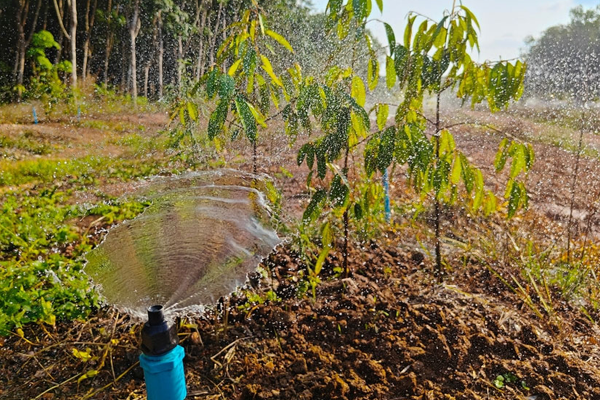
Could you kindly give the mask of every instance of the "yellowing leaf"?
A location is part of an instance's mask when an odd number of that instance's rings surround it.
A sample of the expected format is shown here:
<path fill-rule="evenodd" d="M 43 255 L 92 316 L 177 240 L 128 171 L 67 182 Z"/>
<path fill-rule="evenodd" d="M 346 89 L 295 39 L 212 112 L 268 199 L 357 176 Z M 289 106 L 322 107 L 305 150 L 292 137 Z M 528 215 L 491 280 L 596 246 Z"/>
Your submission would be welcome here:
<path fill-rule="evenodd" d="M 364 107 L 366 100 L 366 92 L 364 83 L 359 76 L 354 76 L 352 80 L 351 95 L 361 107 Z"/>
<path fill-rule="evenodd" d="M 389 89 L 390 89 L 395 85 L 396 81 L 396 74 L 394 61 L 391 57 L 387 56 L 386 57 L 386 83 Z"/>
<path fill-rule="evenodd" d="M 386 104 L 381 104 L 378 106 L 377 117 L 377 123 L 379 130 L 383 130 L 385 128 L 387 121 L 389 113 L 389 106 Z"/>
<path fill-rule="evenodd" d="M 268 58 L 265 56 L 261 54 L 260 56 L 263 63 L 262 67 L 267 73 L 270 76 L 274 83 L 283 88 L 283 85 L 280 79 L 276 76 L 274 72 L 271 64 Z"/>
<path fill-rule="evenodd" d="M 188 114 L 189 116 L 192 121 L 197 121 L 198 113 L 197 107 L 195 103 L 191 102 L 187 102 L 187 105 L 186 103 Z"/>
<path fill-rule="evenodd" d="M 281 45 L 291 52 L 293 53 L 294 52 L 292 47 L 289 43 L 284 37 L 277 33 L 273 31 L 266 29 L 265 30 L 265 34 L 269 36 L 275 40 Z"/>
<path fill-rule="evenodd" d="M 241 57 L 240 59 L 236 60 L 231 66 L 228 71 L 228 75 L 230 76 L 234 76 L 242 61 Z"/>
<path fill-rule="evenodd" d="M 75 348 L 72 349 L 72 354 L 77 358 L 84 362 L 85 362 L 89 361 L 92 357 L 88 348 L 87 351 L 81 351 Z"/>

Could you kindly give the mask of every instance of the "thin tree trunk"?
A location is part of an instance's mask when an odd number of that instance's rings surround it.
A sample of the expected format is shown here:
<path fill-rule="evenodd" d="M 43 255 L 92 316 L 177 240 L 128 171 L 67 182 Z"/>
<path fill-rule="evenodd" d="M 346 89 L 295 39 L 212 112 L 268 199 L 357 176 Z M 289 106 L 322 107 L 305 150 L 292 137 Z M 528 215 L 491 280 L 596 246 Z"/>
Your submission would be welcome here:
<path fill-rule="evenodd" d="M 209 53 L 210 67 L 214 66 L 215 61 L 214 56 L 215 56 L 216 34 L 217 33 L 220 22 L 223 3 L 220 3 L 216 22 L 213 30 L 210 35 L 211 39 L 210 47 L 209 49 Z"/>
<path fill-rule="evenodd" d="M 434 207 L 435 221 L 435 246 L 436 268 L 435 274 L 440 282 L 442 278 L 442 268 L 441 245 L 441 230 L 440 226 L 441 212 L 441 205 L 437 193 L 435 193 Z M 435 153 L 436 167 L 439 167 L 440 155 L 440 106 L 441 92 L 438 92 L 436 99 L 436 109 L 435 132 L 434 139 L 435 137 Z"/>
<path fill-rule="evenodd" d="M 25 0 L 19 0 L 19 9 L 16 15 L 17 41 L 17 47 L 15 53 L 15 63 L 13 71 L 13 80 L 19 85 L 23 84 L 24 67 L 25 43 L 25 35 L 24 31 L 29 9 L 29 2 Z M 20 93 L 19 95 L 19 101 L 20 99 Z"/>
<path fill-rule="evenodd" d="M 94 3 L 92 7 L 91 14 L 89 13 L 91 0 L 88 0 L 86 10 L 85 25 L 85 39 L 83 49 L 82 77 L 86 78 L 88 74 L 88 62 L 90 55 L 90 45 L 91 31 L 93 28 L 95 20 L 95 14 L 97 6 L 97 0 L 94 0 Z"/>
<path fill-rule="evenodd" d="M 111 25 L 112 17 L 112 0 L 108 0 L 107 11 L 107 34 L 105 51 L 104 70 L 104 84 L 108 86 L 108 78 L 109 62 L 110 54 L 112 49 L 113 41 L 113 34 Z"/>
<path fill-rule="evenodd" d="M 177 84 L 180 91 L 181 91 L 183 82 L 182 83 L 183 65 L 183 45 L 182 36 L 178 34 L 177 60 Z"/>
<path fill-rule="evenodd" d="M 162 15 L 160 11 L 158 14 L 158 96 L 161 100 L 163 96 L 163 70 L 164 48 L 162 28 Z"/>
<path fill-rule="evenodd" d="M 71 54 L 71 61 L 72 65 L 71 78 L 71 84 L 74 89 L 77 85 L 77 55 L 76 53 L 77 49 L 76 45 L 77 23 L 77 11 L 76 0 L 70 0 L 71 10 L 71 21 L 70 32 Z"/>
<path fill-rule="evenodd" d="M 144 97 L 148 98 L 148 84 L 149 72 L 151 65 L 150 61 L 148 61 L 145 66 L 144 69 Z"/>
<path fill-rule="evenodd" d="M 343 215 L 344 233 L 343 256 L 343 264 L 344 274 L 346 278 L 350 277 L 350 272 L 348 260 L 349 252 L 349 213 L 347 208 L 346 208 Z M 348 144 L 345 149 L 345 153 L 344 164 L 342 172 L 347 182 L 348 178 L 349 169 L 348 165 L 350 148 Z"/>
<path fill-rule="evenodd" d="M 136 52 L 136 39 L 140 29 L 139 6 L 139 0 L 135 0 L 133 8 L 133 12 L 129 27 L 130 39 L 130 52 L 131 62 L 130 66 L 131 70 L 131 93 L 134 106 L 135 108 L 137 105 L 137 75 Z"/>
<path fill-rule="evenodd" d="M 199 27 L 200 36 L 198 56 L 198 60 L 196 72 L 196 76 L 198 80 L 204 73 L 204 66 L 205 62 L 204 57 L 204 30 L 206 22 L 207 10 L 208 9 L 204 9 Z"/>

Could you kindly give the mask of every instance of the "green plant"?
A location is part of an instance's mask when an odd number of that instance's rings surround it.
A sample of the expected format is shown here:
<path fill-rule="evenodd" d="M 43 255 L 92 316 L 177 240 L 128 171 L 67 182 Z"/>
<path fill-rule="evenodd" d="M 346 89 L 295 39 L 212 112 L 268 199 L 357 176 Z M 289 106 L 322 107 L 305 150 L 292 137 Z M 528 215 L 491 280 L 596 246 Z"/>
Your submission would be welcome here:
<path fill-rule="evenodd" d="M 71 70 L 71 63 L 65 60 L 54 66 L 46 56 L 45 49 L 54 48 L 60 50 L 60 46 L 54 39 L 53 35 L 45 30 L 41 30 L 33 35 L 30 47 L 27 52 L 28 57 L 33 60 L 33 75 L 31 79 L 28 95 L 33 98 L 41 100 L 46 114 L 50 115 L 54 107 L 58 102 L 67 98 L 67 91 L 66 86 L 59 77 L 60 73 L 68 74 Z"/>
<path fill-rule="evenodd" d="M 98 303 L 97 294 L 91 290 L 88 277 L 82 271 L 84 262 L 81 256 L 91 248 L 86 231 L 76 228 L 74 222 L 88 215 L 99 216 L 95 221 L 107 224 L 133 218 L 144 210 L 150 203 L 144 202 L 111 201 L 86 209 L 69 204 L 69 194 L 52 189 L 32 195 L 25 193 L 12 193 L 4 196 L 0 212 L 0 335 L 5 335 L 12 329 L 31 322 L 41 322 L 51 325 L 58 319 L 73 319 L 85 317 Z"/>
<path fill-rule="evenodd" d="M 253 149 L 253 171 L 257 173 L 257 156 L 258 126 L 266 127 L 271 106 L 277 107 L 280 101 L 281 91 L 285 94 L 285 89 L 281 79 L 277 74 L 265 50 L 273 50 L 267 39 L 271 40 L 293 53 L 293 50 L 285 38 L 268 28 L 257 2 L 253 0 L 250 8 L 245 11 L 240 21 L 229 26 L 227 30 L 228 35 L 217 51 L 217 63 L 223 71 L 215 67 L 208 73 L 190 90 L 188 95 L 177 102 L 174 108 L 172 119 L 178 116 L 182 125 L 186 125 L 187 121 L 196 122 L 198 118 L 198 105 L 190 98 L 194 99 L 204 83 L 207 100 L 218 98 L 215 110 L 211 113 L 208 123 L 208 138 L 212 140 L 220 134 L 230 132 L 235 139 L 243 130 Z M 226 65 L 231 60 L 231 64 L 225 74 Z M 233 117 L 228 122 L 228 116 Z"/>
<path fill-rule="evenodd" d="M 398 106 L 395 118 L 395 125 L 379 132 L 371 138 L 367 146 L 367 171 L 383 170 L 394 163 L 408 165 L 408 178 L 417 193 L 424 197 L 433 196 L 434 209 L 436 276 L 442 278 L 441 230 L 442 204 L 454 204 L 459 198 L 459 183 L 463 186 L 469 208 L 474 212 L 483 207 L 488 214 L 496 209 L 496 199 L 493 193 L 485 190 L 483 173 L 469 162 L 467 158 L 456 146 L 450 130 L 454 125 L 444 125 L 441 115 L 441 94 L 447 90 L 455 90 L 457 96 L 465 102 L 470 98 L 473 106 L 486 100 L 492 112 L 507 107 L 510 101 L 518 99 L 522 95 L 525 67 L 520 61 L 477 64 L 470 58 L 469 51 L 478 48 L 478 20 L 466 6 L 455 6 L 437 23 L 425 17 L 416 28 L 415 22 L 421 17 L 417 14 L 409 15 L 402 44 L 398 43 L 392 28 L 385 23 L 389 44 L 390 53 L 386 58 L 386 84 L 391 88 L 398 82 L 404 101 Z M 526 206 L 526 193 L 522 184 L 516 183 L 511 175 L 510 188 L 509 215 L 513 215 L 516 208 Z M 434 119 L 427 118 L 424 113 L 423 101 L 426 94 L 434 96 L 436 100 Z M 516 145 L 510 146 L 514 154 L 521 154 L 523 148 Z M 500 150 L 502 160 L 506 159 L 504 146 Z M 430 137 L 426 136 L 428 126 L 433 132 Z M 526 147 L 531 160 L 530 147 Z M 531 164 L 526 162 L 527 171 Z"/>

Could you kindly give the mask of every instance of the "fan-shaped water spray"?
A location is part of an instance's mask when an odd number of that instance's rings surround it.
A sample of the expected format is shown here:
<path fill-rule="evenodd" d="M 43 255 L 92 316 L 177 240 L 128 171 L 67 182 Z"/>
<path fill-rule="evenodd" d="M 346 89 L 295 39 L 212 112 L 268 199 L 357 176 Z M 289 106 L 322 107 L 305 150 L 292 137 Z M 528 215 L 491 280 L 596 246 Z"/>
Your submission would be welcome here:
<path fill-rule="evenodd" d="M 108 302 L 139 317 L 143 317 L 149 304 L 164 304 L 166 313 L 201 310 L 205 304 L 212 304 L 220 297 L 228 294 L 245 281 L 247 275 L 280 241 L 270 223 L 270 215 L 266 199 L 260 189 L 265 183 L 253 175 L 231 170 L 219 170 L 208 172 L 192 173 L 177 177 L 155 178 L 140 194 L 154 203 L 140 216 L 111 230 L 102 244 L 87 255 L 88 262 L 86 269 Z"/>

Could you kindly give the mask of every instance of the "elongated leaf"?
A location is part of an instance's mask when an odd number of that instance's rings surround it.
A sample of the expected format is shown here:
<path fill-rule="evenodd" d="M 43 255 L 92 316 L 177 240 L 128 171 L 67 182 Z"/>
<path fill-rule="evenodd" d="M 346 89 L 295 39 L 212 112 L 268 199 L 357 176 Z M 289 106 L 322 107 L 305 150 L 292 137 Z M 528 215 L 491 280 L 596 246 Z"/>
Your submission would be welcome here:
<path fill-rule="evenodd" d="M 342 177 L 338 173 L 333 178 L 329 194 L 330 199 L 335 208 L 339 208 L 343 207 L 346 203 L 348 199 L 349 193 L 349 189 L 347 185 L 343 181 Z"/>
<path fill-rule="evenodd" d="M 332 247 L 333 237 L 333 231 L 329 222 L 326 222 L 323 226 L 321 231 L 322 233 L 322 249 L 319 255 L 315 264 L 314 271 L 314 275 L 319 275 L 322 269 L 322 267 Z"/>
<path fill-rule="evenodd" d="M 366 92 L 364 83 L 359 76 L 354 76 L 352 80 L 351 95 L 356 101 L 359 106 L 364 107 L 366 100 Z"/>
<path fill-rule="evenodd" d="M 318 189 L 313 195 L 308 205 L 303 214 L 303 221 L 305 224 L 314 221 L 319 215 L 324 201 L 327 197 L 327 192 L 323 189 Z"/>
<path fill-rule="evenodd" d="M 518 182 L 514 182 L 511 189 L 508 204 L 508 211 L 507 215 L 509 219 L 513 217 L 518 209 L 522 201 L 522 197 L 523 195 L 521 191 L 521 186 Z"/>
<path fill-rule="evenodd" d="M 385 128 L 389 114 L 389 106 L 386 104 L 379 104 L 377 111 L 377 123 L 379 130 L 383 130 Z"/>
<path fill-rule="evenodd" d="M 383 13 L 383 0 L 376 0 L 377 5 L 381 13 Z"/>
<path fill-rule="evenodd" d="M 404 36 L 404 45 L 407 49 L 411 49 L 412 30 L 414 22 L 416 18 L 416 15 L 414 15 L 410 17 L 409 16 L 407 25 L 405 29 Z"/>
<path fill-rule="evenodd" d="M 382 133 L 380 145 L 378 150 L 377 165 L 378 169 L 383 173 L 390 165 L 393 161 L 396 135 L 395 136 L 396 131 L 395 127 L 389 127 Z"/>
<path fill-rule="evenodd" d="M 206 85 L 207 94 L 210 99 L 214 97 L 217 92 L 218 88 L 219 78 L 220 73 L 218 69 L 215 68 L 209 73 Z"/>
<path fill-rule="evenodd" d="M 465 6 L 464 5 L 460 5 L 460 8 L 465 11 L 465 12 L 471 19 L 476 25 L 478 29 L 481 29 L 478 21 L 474 14 Z"/>
<path fill-rule="evenodd" d="M 262 67 L 267 73 L 270 76 L 274 83 L 283 88 L 283 84 L 279 78 L 274 72 L 270 60 L 265 56 L 261 54 L 260 56 L 263 63 Z"/>
<path fill-rule="evenodd" d="M 484 215 L 487 216 L 491 215 L 492 213 L 496 212 L 497 208 L 497 201 L 496 197 L 493 192 L 488 191 L 485 199 L 484 206 Z"/>
<path fill-rule="evenodd" d="M 394 60 L 390 57 L 386 55 L 386 83 L 388 88 L 391 89 L 395 85 L 396 81 L 396 75 L 395 64 Z"/>
<path fill-rule="evenodd" d="M 257 131 L 257 124 L 254 116 L 247 102 L 240 96 L 236 98 L 235 102 L 237 110 L 239 116 L 247 136 L 249 140 L 253 143 L 256 141 Z"/>
<path fill-rule="evenodd" d="M 238 69 L 242 61 L 242 59 L 238 59 L 232 64 L 228 71 L 228 75 L 233 76 L 234 76 Z"/>
<path fill-rule="evenodd" d="M 501 142 L 499 146 L 498 152 L 497 152 L 495 157 L 494 166 L 497 173 L 503 170 L 505 165 L 508 158 L 508 154 L 509 142 L 507 138 L 504 138 Z"/>
<path fill-rule="evenodd" d="M 390 56 L 392 56 L 396 47 L 396 43 L 395 34 L 392 27 L 387 23 L 383 23 L 385 28 L 388 41 L 389 47 Z"/>
<path fill-rule="evenodd" d="M 222 98 L 231 98 L 235 89 L 235 82 L 233 78 L 229 75 L 222 74 L 219 80 L 219 96 Z"/>
<path fill-rule="evenodd" d="M 478 210 L 481 206 L 483 200 L 484 192 L 484 181 L 482 173 L 478 168 L 474 168 L 475 184 L 475 188 L 473 204 L 473 209 Z"/>
<path fill-rule="evenodd" d="M 458 185 L 462 174 L 462 170 L 461 159 L 459 155 L 455 156 L 453 165 L 451 173 L 450 180 L 453 185 Z"/>
<path fill-rule="evenodd" d="M 291 45 L 290 44 L 284 37 L 277 33 L 268 29 L 265 29 L 265 34 L 266 34 L 275 40 L 289 51 L 293 53 L 294 51 Z"/>
<path fill-rule="evenodd" d="M 376 88 L 378 83 L 379 77 L 379 64 L 376 58 L 372 58 L 369 60 L 368 67 L 368 80 L 369 90 L 372 91 Z"/>
<path fill-rule="evenodd" d="M 196 120 L 197 122 L 198 113 L 198 109 L 196 104 L 192 102 L 187 102 L 187 108 L 188 114 L 191 120 L 195 122 Z"/>
<path fill-rule="evenodd" d="M 304 161 L 309 152 L 309 149 L 313 148 L 311 143 L 306 143 L 299 149 L 297 157 L 297 165 L 300 166 Z"/>
<path fill-rule="evenodd" d="M 217 107 L 210 117 L 208 127 L 208 136 L 210 140 L 214 139 L 219 133 L 223 127 L 224 123 L 226 119 L 229 106 L 229 101 L 226 99 L 221 99 L 218 104 Z"/>

